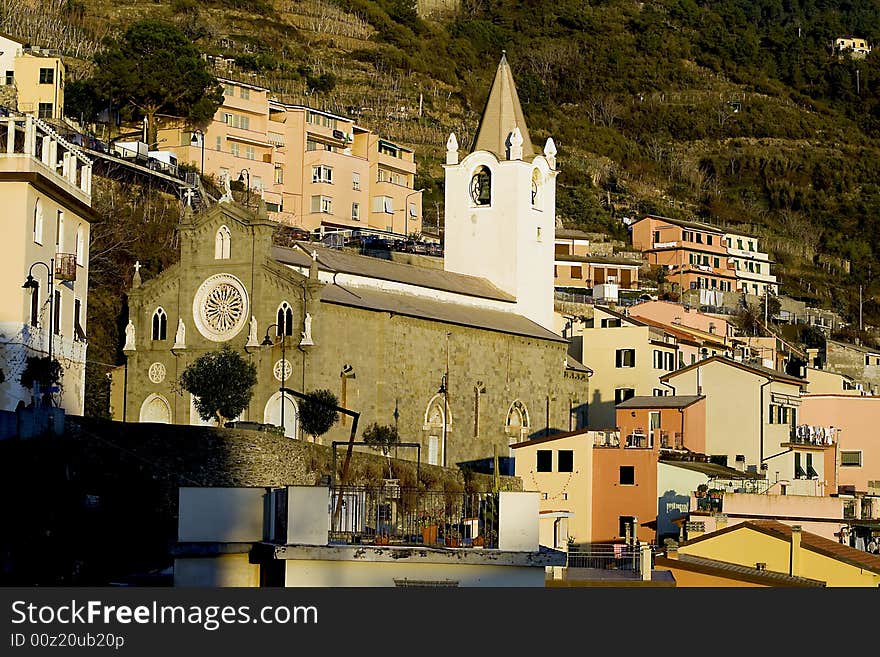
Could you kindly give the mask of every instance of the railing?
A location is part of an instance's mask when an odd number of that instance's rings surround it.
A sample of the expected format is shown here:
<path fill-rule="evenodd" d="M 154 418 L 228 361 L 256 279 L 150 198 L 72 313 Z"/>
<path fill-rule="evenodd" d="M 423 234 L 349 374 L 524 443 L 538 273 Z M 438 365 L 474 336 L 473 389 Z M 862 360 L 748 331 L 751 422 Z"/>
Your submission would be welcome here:
<path fill-rule="evenodd" d="M 823 446 L 829 446 L 834 444 L 834 438 L 836 430 L 826 427 L 808 425 L 798 425 L 790 428 L 790 442 L 796 444 Z"/>
<path fill-rule="evenodd" d="M 393 486 L 380 487 L 348 487 L 331 489 L 331 543 L 387 545 L 417 545 L 439 547 L 475 547 L 498 548 L 498 494 L 489 492 L 476 493 L 424 491 Z"/>
<path fill-rule="evenodd" d="M 620 437 L 618 432 L 614 431 L 597 431 L 594 436 L 594 448 L 619 448 L 620 444 Z"/>
<path fill-rule="evenodd" d="M 637 430 L 626 436 L 625 448 L 639 448 L 644 449 L 653 447 L 653 441 L 651 440 L 649 435 Z"/>
<path fill-rule="evenodd" d="M 588 544 L 569 547 L 567 554 L 566 568 L 577 568 L 620 571 L 633 577 L 641 577 L 641 547 L 623 544 Z"/>
<path fill-rule="evenodd" d="M 660 444 L 661 448 L 666 449 L 682 450 L 684 446 L 683 432 L 674 432 L 671 436 L 669 431 L 660 430 Z"/>

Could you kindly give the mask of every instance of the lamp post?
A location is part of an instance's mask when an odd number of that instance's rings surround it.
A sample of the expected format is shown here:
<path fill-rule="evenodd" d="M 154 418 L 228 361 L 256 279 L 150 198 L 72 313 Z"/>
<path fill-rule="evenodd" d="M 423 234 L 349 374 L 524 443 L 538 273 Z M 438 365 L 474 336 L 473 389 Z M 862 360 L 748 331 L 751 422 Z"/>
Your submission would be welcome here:
<path fill-rule="evenodd" d="M 34 278 L 32 274 L 34 266 L 41 265 L 47 268 L 48 276 L 49 310 L 48 345 L 48 353 L 50 368 L 51 369 L 53 357 L 54 307 L 54 258 L 52 258 L 49 265 L 41 261 L 34 262 L 30 267 L 26 280 L 22 286 L 23 289 L 30 289 L 32 294 L 37 293 L 39 288 L 39 284 Z M 36 321 L 36 315 L 31 321 Z"/>
<path fill-rule="evenodd" d="M 287 377 L 286 361 L 285 356 L 285 333 L 286 325 L 282 327 L 279 323 L 273 323 L 267 327 L 266 334 L 260 346 L 274 346 L 274 343 L 270 337 L 269 332 L 271 328 L 276 327 L 280 330 L 281 342 L 281 380 L 279 390 L 281 394 L 281 426 L 286 436 L 285 413 L 285 381 Z"/>
<path fill-rule="evenodd" d="M 442 375 L 440 388 L 438 389 L 438 393 L 443 395 L 444 404 L 442 416 L 443 423 L 442 430 L 442 449 L 443 453 L 442 458 L 442 463 L 443 467 L 446 467 L 447 456 L 446 455 L 447 429 L 448 396 L 448 371 Z"/>
<path fill-rule="evenodd" d="M 191 145 L 201 145 L 201 167 L 200 172 L 203 177 L 204 175 L 204 167 L 205 145 L 205 137 L 204 132 L 200 129 L 194 129 L 191 134 Z M 200 135 L 197 140 L 196 135 Z"/>
<path fill-rule="evenodd" d="M 405 217 L 404 230 L 404 239 L 408 238 L 408 218 L 409 214 L 408 201 L 409 197 L 424 192 L 426 188 L 421 188 L 410 193 L 406 195 L 404 203 L 404 213 Z"/>
<path fill-rule="evenodd" d="M 245 205 L 249 207 L 250 181 L 250 174 L 249 169 L 246 168 L 241 170 L 239 174 L 238 181 L 245 183 L 246 187 L 246 200 Z"/>

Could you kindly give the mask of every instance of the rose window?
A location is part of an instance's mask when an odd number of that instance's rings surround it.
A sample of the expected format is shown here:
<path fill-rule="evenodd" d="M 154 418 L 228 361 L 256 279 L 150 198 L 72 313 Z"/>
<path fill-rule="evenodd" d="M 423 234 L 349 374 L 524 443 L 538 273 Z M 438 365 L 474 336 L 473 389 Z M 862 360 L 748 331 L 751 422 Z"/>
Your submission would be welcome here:
<path fill-rule="evenodd" d="M 201 334 L 212 341 L 225 341 L 235 336 L 247 322 L 248 298 L 243 285 L 237 278 L 229 274 L 218 274 L 207 279 L 200 287 L 194 299 L 193 310 L 196 325 Z"/>

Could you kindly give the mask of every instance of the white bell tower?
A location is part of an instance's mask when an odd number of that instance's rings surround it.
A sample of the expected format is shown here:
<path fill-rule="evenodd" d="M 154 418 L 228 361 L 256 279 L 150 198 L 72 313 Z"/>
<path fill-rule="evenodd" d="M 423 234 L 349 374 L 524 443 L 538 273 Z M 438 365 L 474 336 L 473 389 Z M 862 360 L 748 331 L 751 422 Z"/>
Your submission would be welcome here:
<path fill-rule="evenodd" d="M 458 143 L 454 133 L 449 136 L 445 168 L 445 202 L 444 269 L 448 271 L 486 278 L 502 290 L 515 298 L 518 312 L 549 330 L 553 331 L 554 275 L 556 149 L 552 139 L 547 139 L 542 156 L 535 154 L 506 57 L 502 55 L 471 153 L 459 161 Z"/>

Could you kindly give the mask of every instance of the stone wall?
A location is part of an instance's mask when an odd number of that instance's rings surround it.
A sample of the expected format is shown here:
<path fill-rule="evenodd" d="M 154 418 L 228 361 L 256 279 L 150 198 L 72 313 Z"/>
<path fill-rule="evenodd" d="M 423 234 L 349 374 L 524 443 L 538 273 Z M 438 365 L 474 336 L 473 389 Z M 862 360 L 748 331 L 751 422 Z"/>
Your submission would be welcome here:
<path fill-rule="evenodd" d="M 262 487 L 315 484 L 332 471 L 332 448 L 255 431 L 116 422 L 68 416 L 64 438 L 1 441 L 0 446 L 0 494 L 10 502 L 4 514 L 4 531 L 0 533 L 0 585 L 48 585 L 91 584 L 100 585 L 132 575 L 167 568 L 171 562 L 169 550 L 177 539 L 178 486 L 223 486 Z M 419 467 L 420 487 L 431 490 L 491 490 L 493 477 L 424 465 Z M 388 474 L 388 460 L 375 453 L 354 453 L 350 467 L 350 483 L 364 485 L 380 483 Z M 417 485 L 416 468 L 413 462 L 391 460 L 393 473 L 403 486 Z M 501 477 L 502 490 L 523 490 L 519 478 Z M 345 448 L 338 451 L 337 465 L 341 468 Z"/>

